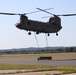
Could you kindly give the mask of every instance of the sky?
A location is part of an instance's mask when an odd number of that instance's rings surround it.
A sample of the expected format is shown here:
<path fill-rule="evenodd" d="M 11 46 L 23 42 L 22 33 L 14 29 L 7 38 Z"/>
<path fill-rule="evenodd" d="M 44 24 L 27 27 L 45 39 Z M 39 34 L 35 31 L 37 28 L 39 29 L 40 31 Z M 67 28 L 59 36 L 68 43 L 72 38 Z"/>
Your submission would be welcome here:
<path fill-rule="evenodd" d="M 36 11 L 38 10 L 35 8 L 40 8 L 44 9 L 49 8 L 55 8 L 47 11 L 49 11 L 49 12 L 57 15 L 60 14 L 76 14 L 76 0 L 0 0 L 0 12 L 4 12 L 5 14 L 5 12 L 16 13 L 26 13 Z M 18 23 L 20 16 L 16 15 L 11 16 L 9 15 L 1 15 L 0 13 L 0 49 L 4 49 L 21 48 L 38 47 L 36 41 L 34 33 L 32 31 L 32 35 L 28 35 L 28 32 L 23 30 L 20 30 L 15 27 L 16 23 Z M 52 47 L 59 46 L 76 46 L 76 16 L 64 17 L 61 16 L 60 19 L 61 17 L 61 24 L 63 28 L 57 33 L 60 35 L 56 36 L 56 34 L 50 34 L 49 38 L 48 36 L 47 38 L 48 42 L 48 46 Z M 48 18 L 43 18 L 41 17 L 48 16 L 52 17 L 53 16 L 44 12 L 39 12 L 37 13 L 31 14 L 27 14 L 28 18 L 32 20 L 36 20 L 44 22 L 46 22 L 50 19 Z M 37 37 L 38 43 L 40 48 L 41 47 L 45 47 L 47 46 L 46 41 L 46 39 L 45 34 L 41 33 L 42 34 L 36 35 Z"/>

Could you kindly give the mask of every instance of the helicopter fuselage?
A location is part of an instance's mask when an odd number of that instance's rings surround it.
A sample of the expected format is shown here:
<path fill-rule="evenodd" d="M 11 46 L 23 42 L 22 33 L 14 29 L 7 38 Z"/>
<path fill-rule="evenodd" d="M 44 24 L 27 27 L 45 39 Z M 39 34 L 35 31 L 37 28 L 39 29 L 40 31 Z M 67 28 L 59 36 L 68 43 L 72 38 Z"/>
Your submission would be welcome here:
<path fill-rule="evenodd" d="M 58 33 L 56 32 L 60 31 L 61 27 L 62 28 L 60 24 L 56 24 L 51 22 L 43 22 L 31 20 L 27 19 L 27 17 L 23 20 L 21 19 L 20 23 L 17 23 L 16 26 L 17 28 L 28 31 L 33 31 L 39 33 Z"/>

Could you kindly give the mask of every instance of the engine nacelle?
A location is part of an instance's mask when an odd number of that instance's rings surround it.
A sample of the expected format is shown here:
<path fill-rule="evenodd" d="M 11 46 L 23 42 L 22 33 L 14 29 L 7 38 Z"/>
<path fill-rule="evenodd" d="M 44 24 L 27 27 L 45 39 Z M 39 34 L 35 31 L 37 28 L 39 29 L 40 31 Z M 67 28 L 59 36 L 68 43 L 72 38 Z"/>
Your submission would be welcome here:
<path fill-rule="evenodd" d="M 49 24 L 50 23 L 54 25 L 58 25 L 61 26 L 61 21 L 60 17 L 56 16 L 53 16 L 55 17 L 51 17 L 49 20 Z"/>

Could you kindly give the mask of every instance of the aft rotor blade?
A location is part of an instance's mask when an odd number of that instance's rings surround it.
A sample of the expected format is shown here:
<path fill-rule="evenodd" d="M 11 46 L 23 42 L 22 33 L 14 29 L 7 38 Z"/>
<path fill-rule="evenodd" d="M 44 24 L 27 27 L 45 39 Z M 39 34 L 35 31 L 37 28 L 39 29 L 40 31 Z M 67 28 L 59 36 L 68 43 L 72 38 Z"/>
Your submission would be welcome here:
<path fill-rule="evenodd" d="M 5 15 L 21 15 L 21 14 L 9 13 L 4 13 L 0 12 L 0 14 Z"/>
<path fill-rule="evenodd" d="M 76 16 L 76 14 L 65 14 L 63 15 L 56 15 L 59 16 Z"/>
<path fill-rule="evenodd" d="M 40 11 L 36 11 L 27 13 L 24 14 L 30 14 L 34 13 L 41 12 L 41 10 Z M 55 9 L 53 8 L 46 8 L 48 9 L 43 9 L 46 10 Z"/>
<path fill-rule="evenodd" d="M 41 18 L 47 18 L 51 16 L 45 16 Z"/>
<path fill-rule="evenodd" d="M 55 14 L 53 14 L 47 11 L 40 8 L 37 8 L 38 10 L 43 11 L 47 13 L 55 16 Z"/>

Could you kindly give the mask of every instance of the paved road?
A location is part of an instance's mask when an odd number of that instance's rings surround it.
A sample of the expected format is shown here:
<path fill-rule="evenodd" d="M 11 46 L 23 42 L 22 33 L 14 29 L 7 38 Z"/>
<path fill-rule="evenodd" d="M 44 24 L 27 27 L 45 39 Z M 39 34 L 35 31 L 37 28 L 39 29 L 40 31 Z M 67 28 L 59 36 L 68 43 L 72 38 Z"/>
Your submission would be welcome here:
<path fill-rule="evenodd" d="M 31 65 L 35 64 L 34 65 L 38 64 L 39 65 L 43 65 L 56 66 L 76 66 L 76 59 L 75 58 L 69 59 L 60 59 L 46 60 L 39 60 L 39 61 L 35 58 L 25 59 L 27 58 L 0 58 L 0 63 L 4 63 L 17 64 L 33 64 Z"/>

